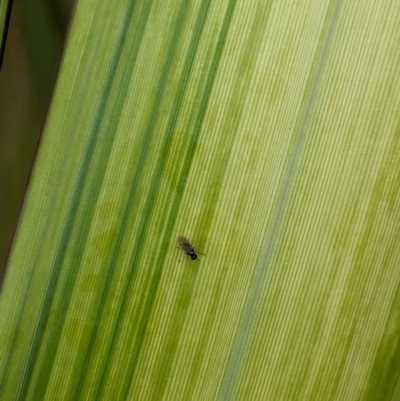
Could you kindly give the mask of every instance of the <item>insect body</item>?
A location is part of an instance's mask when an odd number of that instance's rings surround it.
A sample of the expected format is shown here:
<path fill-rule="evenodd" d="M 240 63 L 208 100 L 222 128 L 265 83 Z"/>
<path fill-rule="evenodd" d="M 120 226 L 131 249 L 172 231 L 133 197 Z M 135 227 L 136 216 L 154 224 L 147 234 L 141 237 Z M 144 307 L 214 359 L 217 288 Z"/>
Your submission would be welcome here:
<path fill-rule="evenodd" d="M 185 253 L 187 255 L 193 260 L 196 260 L 198 257 L 196 252 L 192 245 L 190 244 L 188 239 L 187 238 L 183 236 L 179 236 L 178 239 L 179 244 L 181 248 Z M 201 254 L 200 252 L 197 253 Z"/>

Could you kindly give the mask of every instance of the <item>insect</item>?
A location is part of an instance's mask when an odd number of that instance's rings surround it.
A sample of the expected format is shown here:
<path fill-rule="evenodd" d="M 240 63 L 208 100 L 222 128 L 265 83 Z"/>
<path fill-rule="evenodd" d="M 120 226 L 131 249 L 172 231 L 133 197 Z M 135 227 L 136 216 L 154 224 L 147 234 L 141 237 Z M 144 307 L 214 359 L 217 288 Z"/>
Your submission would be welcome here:
<path fill-rule="evenodd" d="M 200 260 L 196 258 L 198 258 L 197 252 L 198 254 L 205 255 L 203 254 L 195 251 L 194 247 L 190 244 L 188 239 L 187 238 L 183 236 L 179 236 L 178 239 L 179 244 L 181 249 L 185 252 L 186 255 L 191 256 L 189 257 L 193 260 L 197 260 L 196 259 L 200 262 Z"/>

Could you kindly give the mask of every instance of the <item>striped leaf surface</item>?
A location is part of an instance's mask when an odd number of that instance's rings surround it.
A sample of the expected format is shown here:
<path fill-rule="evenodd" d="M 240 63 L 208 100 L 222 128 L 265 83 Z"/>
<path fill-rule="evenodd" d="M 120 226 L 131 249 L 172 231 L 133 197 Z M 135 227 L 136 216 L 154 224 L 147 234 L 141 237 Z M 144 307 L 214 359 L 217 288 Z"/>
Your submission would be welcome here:
<path fill-rule="evenodd" d="M 77 5 L 53 99 L 14 243 L 0 300 L 0 399 L 13 400 L 396 400 L 400 399 L 400 245 L 400 124 L 400 3 L 392 0 L 319 1 L 209 0 L 120 0 L 116 2 L 81 0 Z M 185 257 L 176 240 L 181 234 L 189 239 L 201 262 Z"/>

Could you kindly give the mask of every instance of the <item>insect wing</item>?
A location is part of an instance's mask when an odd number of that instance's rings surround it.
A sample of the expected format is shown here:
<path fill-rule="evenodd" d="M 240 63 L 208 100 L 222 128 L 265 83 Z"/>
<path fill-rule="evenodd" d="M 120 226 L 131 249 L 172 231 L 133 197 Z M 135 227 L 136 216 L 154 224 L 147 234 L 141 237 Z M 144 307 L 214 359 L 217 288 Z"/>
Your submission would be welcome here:
<path fill-rule="evenodd" d="M 179 236 L 178 240 L 181 247 L 186 251 L 188 251 L 192 249 L 192 247 L 188 240 L 183 236 Z"/>

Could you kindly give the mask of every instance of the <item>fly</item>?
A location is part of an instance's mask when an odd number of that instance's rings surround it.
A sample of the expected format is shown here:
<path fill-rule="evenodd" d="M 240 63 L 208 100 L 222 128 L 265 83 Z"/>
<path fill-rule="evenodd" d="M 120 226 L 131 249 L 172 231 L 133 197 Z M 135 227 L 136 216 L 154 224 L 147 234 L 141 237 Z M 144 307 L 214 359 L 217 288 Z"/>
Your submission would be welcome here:
<path fill-rule="evenodd" d="M 195 251 L 194 247 L 190 244 L 188 239 L 187 238 L 183 236 L 179 236 L 178 239 L 179 244 L 181 249 L 183 250 L 186 255 L 191 256 L 189 257 L 193 260 L 197 260 L 196 259 L 200 262 L 200 260 L 196 258 L 198 258 L 197 252 L 198 254 L 205 255 L 203 254 Z"/>

